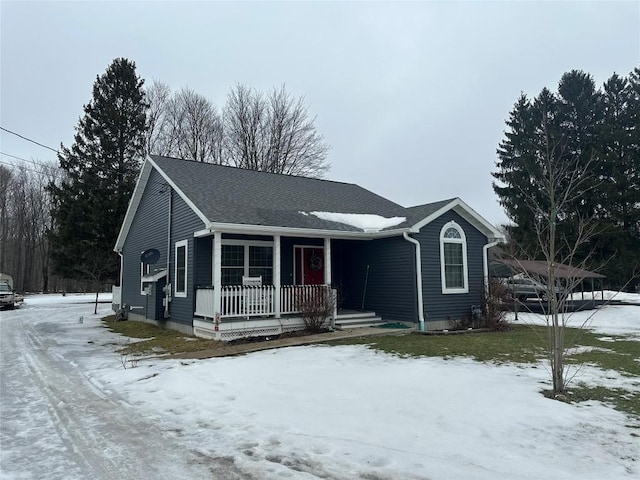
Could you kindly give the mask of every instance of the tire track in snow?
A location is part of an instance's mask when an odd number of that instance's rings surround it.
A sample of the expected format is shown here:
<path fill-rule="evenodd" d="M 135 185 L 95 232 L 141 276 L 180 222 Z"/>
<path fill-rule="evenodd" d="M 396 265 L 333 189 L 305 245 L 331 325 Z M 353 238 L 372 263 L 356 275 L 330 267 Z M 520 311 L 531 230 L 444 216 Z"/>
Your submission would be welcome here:
<path fill-rule="evenodd" d="M 35 308 L 13 314 L 9 324 L 7 317 L 3 319 L 0 331 L 2 338 L 2 389 L 0 393 L 2 404 L 2 452 L 0 474 L 25 478 L 110 480 L 114 479 L 237 478 L 247 478 L 230 463 L 203 458 L 167 436 L 159 427 L 142 417 L 138 411 L 111 393 L 104 392 L 93 382 L 89 381 L 75 363 L 55 353 L 53 348 L 56 344 L 53 334 L 45 327 L 52 324 L 34 324 L 42 313 Z M 74 316 L 65 308 L 64 317 Z"/>

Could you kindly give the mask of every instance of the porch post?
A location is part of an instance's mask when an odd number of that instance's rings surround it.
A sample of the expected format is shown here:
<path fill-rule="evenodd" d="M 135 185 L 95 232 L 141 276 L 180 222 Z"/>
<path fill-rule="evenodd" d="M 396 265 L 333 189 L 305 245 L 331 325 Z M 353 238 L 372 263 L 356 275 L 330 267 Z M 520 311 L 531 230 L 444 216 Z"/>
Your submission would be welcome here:
<path fill-rule="evenodd" d="M 324 238 L 324 276 L 326 285 L 332 285 L 331 272 L 331 238 Z"/>
<path fill-rule="evenodd" d="M 221 289 L 221 244 L 222 236 L 221 232 L 217 231 L 214 234 L 213 257 L 213 275 L 214 297 L 214 316 L 217 314 L 221 314 L 221 298 L 222 294 Z"/>
<path fill-rule="evenodd" d="M 274 304 L 275 318 L 281 318 L 281 239 L 280 235 L 274 235 L 273 238 L 274 242 L 273 249 L 273 274 L 274 296 Z"/>

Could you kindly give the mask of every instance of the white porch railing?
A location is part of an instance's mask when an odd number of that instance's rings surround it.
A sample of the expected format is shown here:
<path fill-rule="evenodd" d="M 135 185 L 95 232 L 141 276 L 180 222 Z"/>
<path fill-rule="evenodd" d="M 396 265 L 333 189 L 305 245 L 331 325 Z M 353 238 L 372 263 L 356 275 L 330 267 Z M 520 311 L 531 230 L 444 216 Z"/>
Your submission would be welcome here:
<path fill-rule="evenodd" d="M 327 287 L 326 285 L 288 285 L 280 287 L 280 312 L 276 312 L 274 299 L 278 292 L 274 286 L 226 286 L 221 289 L 220 313 L 221 318 L 230 317 L 265 317 L 280 314 L 292 314 L 299 313 L 297 306 L 299 297 L 308 298 L 324 295 Z M 209 288 L 196 290 L 196 301 L 195 316 L 215 319 L 214 302 L 216 290 Z"/>

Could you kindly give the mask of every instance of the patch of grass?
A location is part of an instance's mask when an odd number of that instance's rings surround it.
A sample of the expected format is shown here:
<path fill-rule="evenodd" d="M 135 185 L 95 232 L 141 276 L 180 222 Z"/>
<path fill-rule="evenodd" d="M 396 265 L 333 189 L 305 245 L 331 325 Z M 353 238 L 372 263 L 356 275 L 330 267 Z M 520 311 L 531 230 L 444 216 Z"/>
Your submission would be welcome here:
<path fill-rule="evenodd" d="M 435 335 L 422 335 L 416 334 L 397 336 L 399 335 L 379 336 L 371 338 L 359 338 L 339 340 L 330 343 L 334 345 L 364 344 L 376 349 L 401 356 L 420 356 L 449 358 L 465 356 L 481 361 L 510 362 L 520 362 L 529 363 L 544 359 L 543 340 L 540 336 L 539 327 L 531 327 L 516 325 L 504 332 L 491 332 Z"/>
<path fill-rule="evenodd" d="M 570 393 L 566 396 L 570 401 L 577 402 L 592 400 L 598 401 L 612 406 L 617 410 L 639 417 L 640 417 L 640 392 L 632 392 L 619 388 L 608 388 L 600 386 L 592 387 L 580 384 L 568 389 Z"/>
<path fill-rule="evenodd" d="M 620 353 L 616 351 L 611 352 L 595 351 L 576 353 L 567 358 L 567 362 L 573 364 L 592 364 L 604 369 L 616 370 L 623 375 L 628 376 L 640 376 L 640 362 L 636 361 L 628 354 Z"/>
<path fill-rule="evenodd" d="M 578 353 L 571 355 L 568 359 L 568 363 L 587 364 L 594 364 L 604 369 L 610 369 L 615 370 L 624 375 L 631 376 L 640 376 L 640 362 L 636 359 L 640 359 L 640 342 L 627 340 L 623 337 L 617 336 L 607 336 L 611 341 L 598 340 L 604 335 L 594 333 L 590 331 L 574 329 L 568 329 L 569 334 L 567 337 L 568 341 L 575 345 L 600 348 L 608 351 L 597 350 Z"/>
<path fill-rule="evenodd" d="M 115 322 L 113 316 L 103 318 L 103 324 L 111 331 L 122 334 L 126 337 L 144 340 L 124 345 L 117 351 L 124 355 L 148 355 L 169 353 L 170 354 L 199 351 L 217 347 L 221 342 L 203 339 L 181 333 L 177 331 L 142 322 L 127 320 L 129 321 Z"/>

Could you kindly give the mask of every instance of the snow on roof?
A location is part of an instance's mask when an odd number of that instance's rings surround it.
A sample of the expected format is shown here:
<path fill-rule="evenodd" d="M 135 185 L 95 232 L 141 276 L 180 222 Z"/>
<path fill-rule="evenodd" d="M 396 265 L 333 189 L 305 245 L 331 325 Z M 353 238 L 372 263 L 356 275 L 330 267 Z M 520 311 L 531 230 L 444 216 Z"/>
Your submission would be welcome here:
<path fill-rule="evenodd" d="M 392 217 L 388 218 L 375 214 L 363 214 L 343 213 L 327 212 L 313 211 L 308 213 L 304 212 L 299 212 L 303 215 L 311 214 L 321 219 L 344 224 L 358 228 L 366 232 L 375 232 L 398 225 L 406 221 L 406 217 Z"/>

